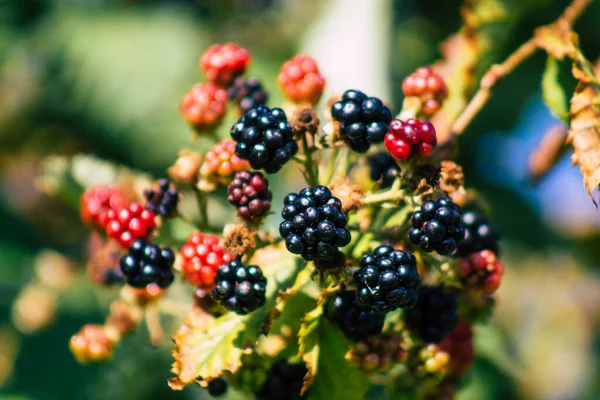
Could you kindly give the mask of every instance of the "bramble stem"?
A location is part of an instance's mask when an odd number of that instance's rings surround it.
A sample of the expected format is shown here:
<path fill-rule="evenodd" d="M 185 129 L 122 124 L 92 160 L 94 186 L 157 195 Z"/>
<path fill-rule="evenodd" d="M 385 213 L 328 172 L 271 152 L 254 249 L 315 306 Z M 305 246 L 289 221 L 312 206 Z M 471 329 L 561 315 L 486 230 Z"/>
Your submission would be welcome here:
<path fill-rule="evenodd" d="M 384 192 L 375 194 L 365 197 L 363 202 L 365 205 L 376 204 L 387 202 L 396 202 L 400 200 L 404 197 L 404 191 L 398 190 L 392 190 Z"/>
<path fill-rule="evenodd" d="M 312 158 L 312 154 L 316 149 L 313 147 L 309 147 L 306 133 L 302 137 L 303 149 L 306 157 L 304 161 L 305 173 L 305 178 L 308 184 L 312 187 L 319 185 L 319 174 L 317 166 Z"/>
<path fill-rule="evenodd" d="M 207 208 L 207 202 L 206 193 L 195 189 L 195 192 L 199 209 L 199 214 L 200 218 L 199 227 L 201 230 L 206 228 L 210 225 L 209 222 Z"/>

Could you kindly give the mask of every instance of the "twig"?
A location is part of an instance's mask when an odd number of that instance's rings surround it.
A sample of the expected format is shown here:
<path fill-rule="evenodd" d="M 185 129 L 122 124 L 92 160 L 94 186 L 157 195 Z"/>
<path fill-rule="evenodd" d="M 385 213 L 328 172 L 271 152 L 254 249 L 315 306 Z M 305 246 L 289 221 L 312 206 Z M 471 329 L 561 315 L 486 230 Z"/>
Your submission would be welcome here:
<path fill-rule="evenodd" d="M 304 161 L 305 173 L 305 177 L 309 185 L 314 187 L 319 184 L 318 170 L 312 159 L 312 154 L 316 148 L 312 147 L 309 147 L 306 133 L 302 137 L 303 150 L 306 156 Z"/>
<path fill-rule="evenodd" d="M 155 306 L 150 306 L 146 308 L 145 317 L 146 323 L 149 333 L 151 343 L 156 346 L 162 341 L 163 337 L 163 331 L 158 311 Z"/>

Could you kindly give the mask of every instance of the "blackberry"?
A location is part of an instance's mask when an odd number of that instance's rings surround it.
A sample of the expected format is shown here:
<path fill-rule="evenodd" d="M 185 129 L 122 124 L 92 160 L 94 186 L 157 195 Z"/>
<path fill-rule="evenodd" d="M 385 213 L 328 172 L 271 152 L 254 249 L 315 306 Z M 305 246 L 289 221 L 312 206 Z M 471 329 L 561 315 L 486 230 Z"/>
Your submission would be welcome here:
<path fill-rule="evenodd" d="M 356 299 L 357 295 L 356 291 L 347 290 L 340 292 L 330 300 L 327 305 L 327 318 L 342 331 L 347 338 L 354 341 L 362 340 L 370 336 L 380 334 L 383 328 L 385 316 L 377 313 L 371 309 L 366 309 L 359 306 Z"/>
<path fill-rule="evenodd" d="M 409 252 L 395 249 L 388 245 L 381 245 L 371 253 L 364 254 L 359 263 L 360 269 L 355 272 L 354 279 L 358 287 L 357 292 L 357 301 L 360 306 L 372 308 L 375 312 L 384 313 L 400 308 L 412 308 L 416 304 L 421 280 L 416 268 L 416 258 Z"/>
<path fill-rule="evenodd" d="M 153 212 L 158 216 L 165 217 L 173 216 L 176 210 L 179 199 L 179 193 L 175 185 L 167 179 L 160 179 L 157 184 L 157 188 L 145 190 L 144 195 L 146 202 L 145 208 Z"/>
<path fill-rule="evenodd" d="M 457 307 L 457 299 L 455 295 L 445 292 L 442 286 L 422 286 L 419 293 L 419 298 L 414 308 L 405 312 L 404 316 L 408 329 L 424 341 L 430 343 L 438 343 L 442 341 L 448 332 L 452 331 L 456 327 L 458 322 Z"/>
<path fill-rule="evenodd" d="M 215 278 L 215 285 L 212 291 L 212 297 L 223 305 L 227 309 L 241 315 L 247 314 L 255 310 L 264 305 L 267 281 L 262 272 L 259 266 L 251 265 L 247 267 L 237 260 L 234 260 L 226 264 L 221 265 L 218 269 Z"/>
<path fill-rule="evenodd" d="M 208 392 L 211 396 L 215 397 L 219 397 L 223 395 L 227 392 L 228 386 L 227 381 L 224 380 L 226 379 L 221 378 L 217 378 L 212 380 L 208 383 Z"/>
<path fill-rule="evenodd" d="M 390 110 L 379 98 L 373 97 L 369 97 L 359 90 L 347 90 L 343 95 L 341 100 L 333 104 L 331 108 L 331 112 L 332 118 L 340 123 L 339 130 L 340 136 L 349 146 L 353 150 L 360 153 L 364 153 L 369 149 L 371 144 L 375 144 L 383 142 L 385 136 L 389 129 L 389 124 L 393 118 Z"/>
<path fill-rule="evenodd" d="M 260 171 L 243 171 L 236 174 L 234 179 L 228 187 L 228 199 L 229 203 L 236 207 L 238 215 L 242 218 L 248 220 L 260 218 L 267 214 L 270 209 L 272 195 L 268 188 L 268 181 Z"/>
<path fill-rule="evenodd" d="M 235 103 L 242 114 L 259 105 L 265 105 L 268 99 L 268 95 L 260 82 L 257 78 L 245 78 L 240 76 L 235 79 L 232 84 L 227 90 L 228 98 Z"/>
<path fill-rule="evenodd" d="M 305 397 L 300 395 L 303 384 L 304 378 L 308 371 L 304 363 L 289 364 L 286 360 L 281 359 L 274 362 L 269 370 L 267 378 L 263 386 L 256 394 L 257 400 L 296 400 Z"/>
<path fill-rule="evenodd" d="M 332 196 L 331 192 L 326 186 L 317 186 L 313 188 L 305 188 L 297 194 L 291 193 L 285 197 L 282 213 L 284 220 L 279 227 L 280 236 L 285 239 L 287 249 L 292 253 L 301 255 L 306 261 L 323 260 L 333 260 L 339 251 L 338 248 L 348 245 L 351 239 L 350 232 L 345 228 L 347 224 L 347 216 L 342 210 L 342 202 L 337 198 Z"/>
<path fill-rule="evenodd" d="M 298 146 L 294 139 L 293 129 L 287 119 L 285 112 L 279 108 L 271 109 L 265 106 L 258 106 L 245 113 L 231 129 L 231 137 L 237 142 L 235 152 L 239 158 L 249 161 L 253 169 L 263 169 L 268 173 L 275 173 L 297 153 Z"/>
<path fill-rule="evenodd" d="M 462 215 L 462 221 L 465 231 L 464 240 L 458 244 L 457 256 L 464 257 L 483 250 L 490 250 L 497 255 L 499 254 L 499 247 L 498 242 L 500 239 L 500 233 L 483 214 L 473 210 L 467 210 Z"/>
<path fill-rule="evenodd" d="M 432 200 L 425 201 L 419 210 L 413 213 L 412 220 L 412 227 L 409 231 L 409 236 L 410 242 L 421 247 L 422 251 L 429 252 L 434 250 L 441 255 L 449 255 L 456 251 L 457 245 L 464 237 L 465 231 L 461 224 L 461 211 L 460 207 L 448 198 L 443 198 L 436 201 Z"/>
<path fill-rule="evenodd" d="M 370 179 L 379 183 L 379 187 L 383 189 L 391 187 L 396 177 L 400 172 L 401 170 L 393 157 L 386 152 L 382 152 L 371 156 L 367 158 L 370 168 Z"/>
<path fill-rule="evenodd" d="M 126 278 L 127 284 L 135 288 L 144 288 L 153 283 L 157 284 L 161 288 L 166 288 L 173 282 L 174 278 L 172 269 L 175 259 L 174 252 L 169 248 L 161 248 L 154 244 L 147 243 L 141 240 L 137 240 L 132 243 L 127 254 L 120 259 L 120 267 L 122 272 Z"/>

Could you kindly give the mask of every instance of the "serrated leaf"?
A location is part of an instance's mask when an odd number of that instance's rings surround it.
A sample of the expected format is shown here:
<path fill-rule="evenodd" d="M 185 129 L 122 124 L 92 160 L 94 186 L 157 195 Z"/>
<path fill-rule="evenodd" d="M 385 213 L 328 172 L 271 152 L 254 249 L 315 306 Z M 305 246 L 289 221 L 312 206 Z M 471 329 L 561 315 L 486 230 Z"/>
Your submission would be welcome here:
<path fill-rule="evenodd" d="M 319 353 L 318 358 L 318 373 L 315 377 L 314 381 L 307 394 L 308 400 L 361 400 L 369 387 L 369 377 L 357 368 L 348 363 L 345 356 L 349 346 L 349 342 L 337 328 L 322 319 L 318 325 L 318 347 L 325 350 Z"/>
<path fill-rule="evenodd" d="M 559 81 L 560 68 L 557 59 L 552 56 L 548 56 L 546 66 L 542 78 L 542 95 L 545 102 L 553 113 L 558 117 L 564 121 L 567 121 L 568 113 L 567 103 L 567 98 L 563 88 Z"/>
<path fill-rule="evenodd" d="M 171 386 L 175 389 L 180 389 L 200 378 L 207 380 L 221 376 L 225 370 L 235 372 L 241 365 L 241 358 L 244 348 L 252 346 L 256 343 L 265 319 L 270 315 L 270 310 L 274 307 L 280 292 L 288 289 L 294 283 L 299 272 L 306 265 L 301 260 L 292 256 L 283 246 L 267 248 L 257 251 L 250 263 L 260 265 L 267 280 L 266 299 L 265 306 L 246 316 L 239 316 L 232 313 L 228 313 L 217 319 L 204 324 L 197 321 L 197 313 L 193 312 L 184 322 L 178 333 L 174 337 L 175 343 L 173 372 L 179 376 L 171 381 Z"/>
<path fill-rule="evenodd" d="M 317 373 L 318 367 L 320 346 L 319 348 L 319 325 L 323 312 L 323 305 L 321 304 L 306 315 L 302 322 L 298 336 L 299 342 L 299 353 L 303 360 L 305 361 L 308 371 L 305 377 L 302 392 L 303 393 L 311 386 Z"/>

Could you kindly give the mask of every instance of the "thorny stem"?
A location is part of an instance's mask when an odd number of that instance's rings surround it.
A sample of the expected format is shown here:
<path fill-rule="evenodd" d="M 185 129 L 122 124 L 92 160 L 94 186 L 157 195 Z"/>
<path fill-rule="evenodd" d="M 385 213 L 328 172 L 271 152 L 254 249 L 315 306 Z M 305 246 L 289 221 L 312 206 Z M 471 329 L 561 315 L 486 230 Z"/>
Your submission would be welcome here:
<path fill-rule="evenodd" d="M 484 74 L 480 82 L 480 87 L 459 116 L 454 123 L 452 127 L 452 133 L 457 136 L 462 134 L 470 123 L 486 104 L 491 96 L 491 90 L 500 80 L 512 72 L 519 65 L 533 55 L 539 47 L 535 37 L 535 35 L 524 43 L 503 62 L 499 64 L 492 65 L 488 71 Z M 553 25 L 557 26 L 562 30 L 570 30 L 573 24 L 592 0 L 573 0 Z"/>

